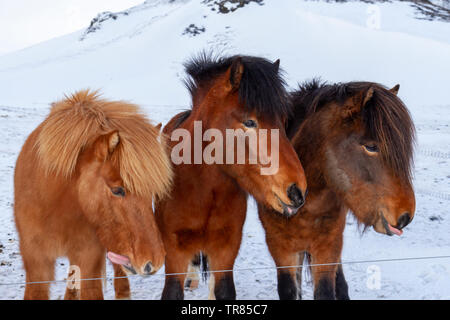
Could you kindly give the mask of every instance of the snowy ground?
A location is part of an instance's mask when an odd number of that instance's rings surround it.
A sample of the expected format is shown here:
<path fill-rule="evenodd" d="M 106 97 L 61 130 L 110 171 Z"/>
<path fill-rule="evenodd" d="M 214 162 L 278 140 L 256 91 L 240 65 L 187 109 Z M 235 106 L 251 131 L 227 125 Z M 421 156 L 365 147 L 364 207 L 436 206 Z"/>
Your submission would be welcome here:
<path fill-rule="evenodd" d="M 48 111 L 48 103 L 80 88 L 101 88 L 105 97 L 129 100 L 141 104 L 152 120 L 165 123 L 175 114 L 189 105 L 189 97 L 181 82 L 184 75 L 181 64 L 186 58 L 202 49 L 213 49 L 220 52 L 262 55 L 272 59 L 281 58 L 282 67 L 286 70 L 289 85 L 316 76 L 332 81 L 367 80 L 380 82 L 390 86 L 401 83 L 399 95 L 411 110 L 418 133 L 415 173 L 417 208 L 415 219 L 401 237 L 387 237 L 370 230 L 361 236 L 351 216 L 346 227 L 343 261 L 357 261 L 450 255 L 450 219 L 447 214 L 450 201 L 450 24 L 446 22 L 417 20 L 415 10 L 405 3 L 384 3 L 378 5 L 379 29 L 366 21 L 375 12 L 365 3 L 334 3 L 266 0 L 262 6 L 253 3 L 232 13 L 222 14 L 213 11 L 199 0 L 168 2 L 156 0 L 128 10 L 128 15 L 119 15 L 117 19 L 104 21 L 97 31 L 85 35 L 83 30 L 0 58 L 0 125 L 3 137 L 0 148 L 0 299 L 22 299 L 24 275 L 13 218 L 13 175 L 15 160 L 26 137 L 43 119 Z M 450 299 L 450 258 L 372 263 L 345 264 L 344 269 L 350 288 L 350 296 L 355 299 Z M 265 245 L 263 230 L 259 223 L 253 201 L 249 201 L 249 208 L 242 245 L 235 267 L 235 277 L 238 299 L 277 299 L 274 265 Z M 164 281 L 162 271 L 149 278 L 135 277 L 131 278 L 133 299 L 159 299 Z M 369 289 L 366 284 L 372 264 L 380 267 L 381 289 Z M 186 299 L 207 299 L 207 285 L 202 283 L 198 291 L 186 293 Z M 68 265 L 66 259 L 59 259 L 55 279 L 64 279 Z M 60 298 L 64 292 L 64 282 L 52 285 L 52 299 Z M 192 24 L 204 31 L 195 36 L 183 32 Z M 304 298 L 312 298 L 311 284 L 305 283 Z M 114 298 L 110 280 L 104 294 L 107 298 Z M 113 275 L 108 265 L 108 275 Z"/>

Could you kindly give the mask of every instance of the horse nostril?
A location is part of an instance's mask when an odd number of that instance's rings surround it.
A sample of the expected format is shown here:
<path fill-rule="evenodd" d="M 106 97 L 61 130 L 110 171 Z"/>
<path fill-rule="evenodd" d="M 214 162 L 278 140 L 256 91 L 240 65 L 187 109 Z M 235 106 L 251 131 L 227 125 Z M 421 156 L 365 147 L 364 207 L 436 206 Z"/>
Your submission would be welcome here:
<path fill-rule="evenodd" d="M 411 221 L 412 220 L 410 215 L 407 211 L 407 213 L 402 214 L 399 218 L 397 222 L 397 224 L 396 228 L 400 230 L 407 226 Z"/>
<path fill-rule="evenodd" d="M 302 194 L 302 193 L 295 183 L 293 184 L 292 184 L 288 187 L 287 192 L 288 198 L 292 201 L 292 205 L 295 207 L 301 207 L 304 203 L 304 197 Z"/>
<path fill-rule="evenodd" d="M 151 262 L 149 262 L 144 266 L 143 271 L 143 273 L 149 275 L 147 274 L 151 274 L 153 270 L 153 266 Z"/>

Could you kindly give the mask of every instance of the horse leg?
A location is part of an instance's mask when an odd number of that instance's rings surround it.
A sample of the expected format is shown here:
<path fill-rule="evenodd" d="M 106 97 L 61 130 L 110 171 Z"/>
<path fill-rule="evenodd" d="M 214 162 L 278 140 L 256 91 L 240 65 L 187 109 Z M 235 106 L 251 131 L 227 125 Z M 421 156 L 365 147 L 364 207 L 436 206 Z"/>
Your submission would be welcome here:
<path fill-rule="evenodd" d="M 184 290 L 183 286 L 186 278 L 186 274 L 177 274 L 180 273 L 186 273 L 189 264 L 192 258 L 192 255 L 186 252 L 179 250 L 171 250 L 167 248 L 169 247 L 167 244 L 166 251 L 165 272 L 166 274 L 165 279 L 165 283 L 161 298 L 163 300 L 184 300 Z"/>
<path fill-rule="evenodd" d="M 123 271 L 122 267 L 116 264 L 113 264 L 114 272 L 114 282 L 115 296 L 116 300 L 129 300 L 131 297 L 129 279 L 125 277 L 128 275 Z"/>
<path fill-rule="evenodd" d="M 218 270 L 231 270 L 227 272 L 213 272 L 210 280 L 209 287 L 210 292 L 208 298 L 211 300 L 215 299 L 220 300 L 236 300 L 236 292 L 234 282 L 232 269 L 234 264 L 234 259 L 226 261 L 222 261 L 218 260 L 213 256 L 211 257 L 208 255 L 211 267 L 211 271 Z"/>
<path fill-rule="evenodd" d="M 79 300 L 80 298 L 80 291 L 79 289 L 66 287 L 66 291 L 64 296 L 64 300 Z"/>
<path fill-rule="evenodd" d="M 346 280 L 344 276 L 342 265 L 338 265 L 336 276 L 336 298 L 339 300 L 350 300 L 350 298 L 348 292 L 348 286 Z"/>
<path fill-rule="evenodd" d="M 273 236 L 277 234 L 275 230 L 271 229 L 269 223 L 263 223 L 266 231 L 266 242 L 270 253 L 277 267 L 277 285 L 279 300 L 294 300 L 301 299 L 301 293 L 298 287 L 301 283 L 301 268 L 278 268 L 279 267 L 294 266 L 300 263 L 300 257 L 299 253 L 287 248 L 285 242 L 278 237 Z M 300 276 L 300 282 L 297 281 Z"/>
<path fill-rule="evenodd" d="M 29 282 L 54 281 L 54 269 L 55 259 L 45 256 L 40 252 L 32 252 L 32 250 L 22 252 L 24 266 L 26 273 L 26 284 L 24 296 L 25 300 L 49 300 L 49 291 L 50 283 L 31 283 Z"/>
<path fill-rule="evenodd" d="M 83 300 L 103 300 L 102 280 L 101 278 L 105 277 L 104 271 L 105 269 L 105 255 L 103 251 L 102 254 L 95 256 L 89 257 L 90 263 L 88 263 L 81 268 L 81 274 L 83 279 L 92 279 L 99 278 L 100 279 L 82 281 L 81 286 L 80 298 Z"/>
<path fill-rule="evenodd" d="M 80 299 L 85 300 L 103 300 L 102 279 L 105 275 L 104 273 L 105 269 L 105 250 L 98 244 L 92 244 L 86 246 L 83 250 L 79 251 L 73 250 L 75 251 L 69 253 L 69 258 L 72 263 L 80 268 L 81 279 L 96 279 L 94 280 L 81 280 L 80 289 Z"/>
<path fill-rule="evenodd" d="M 294 300 L 301 299 L 301 293 L 298 289 L 299 284 L 297 279 L 300 275 L 301 278 L 301 268 L 277 268 L 277 274 L 278 292 L 280 300 Z M 298 264 L 299 260 L 299 254 L 295 252 L 287 252 L 283 250 L 275 250 L 272 246 L 271 253 L 273 258 L 277 266 L 294 266 Z"/>
<path fill-rule="evenodd" d="M 210 245 L 206 252 L 209 266 L 211 271 L 213 271 L 209 286 L 210 290 L 209 299 L 226 300 L 236 300 L 236 293 L 233 275 L 233 268 L 235 260 L 239 250 L 242 236 L 242 230 L 238 227 L 233 232 L 231 231 L 227 238 L 228 241 L 218 241 Z M 231 270 L 226 272 L 213 272 L 219 270 Z"/>
<path fill-rule="evenodd" d="M 336 300 L 335 292 L 336 268 L 335 266 L 312 266 L 312 273 L 314 281 L 314 300 Z M 326 263 L 327 260 L 318 259 L 314 259 L 313 255 L 313 264 L 319 264 Z"/>
<path fill-rule="evenodd" d="M 317 266 L 312 266 L 311 270 L 314 282 L 314 299 L 319 300 L 336 300 L 336 277 L 338 269 L 336 263 L 340 261 L 341 246 L 338 239 L 327 239 L 321 243 L 313 245 L 309 252 L 311 255 L 311 263 Z"/>

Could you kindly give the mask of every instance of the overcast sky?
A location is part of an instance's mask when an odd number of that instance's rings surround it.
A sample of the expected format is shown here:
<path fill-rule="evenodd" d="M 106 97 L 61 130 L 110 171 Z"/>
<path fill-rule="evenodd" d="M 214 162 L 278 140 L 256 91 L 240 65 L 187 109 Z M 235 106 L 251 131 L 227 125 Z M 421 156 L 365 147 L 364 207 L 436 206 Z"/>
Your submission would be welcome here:
<path fill-rule="evenodd" d="M 107 11 L 119 11 L 144 2 L 144 0 L 0 0 L 0 55 L 21 49 L 28 46 L 87 27 L 92 19 L 100 12 Z"/>

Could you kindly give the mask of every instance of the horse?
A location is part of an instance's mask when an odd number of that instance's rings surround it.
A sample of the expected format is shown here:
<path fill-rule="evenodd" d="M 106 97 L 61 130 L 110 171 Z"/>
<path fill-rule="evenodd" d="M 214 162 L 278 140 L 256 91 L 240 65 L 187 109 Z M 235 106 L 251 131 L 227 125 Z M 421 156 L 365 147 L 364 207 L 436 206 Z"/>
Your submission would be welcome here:
<path fill-rule="evenodd" d="M 154 274 L 164 263 L 165 251 L 152 209 L 152 197 L 161 198 L 167 194 L 171 186 L 173 172 L 166 148 L 166 140 L 140 111 L 138 106 L 120 101 L 109 101 L 102 99 L 96 91 L 82 90 L 52 104 L 50 114 L 29 136 L 23 146 L 16 163 L 14 179 L 14 209 L 15 221 L 20 240 L 20 248 L 27 282 L 23 299 L 49 299 L 49 283 L 54 280 L 54 265 L 57 257 L 67 256 L 71 264 L 79 268 L 78 278 L 97 280 L 75 281 L 75 287 L 66 291 L 65 299 L 103 299 L 101 278 L 105 267 L 105 255 L 125 273 Z"/>
<path fill-rule="evenodd" d="M 284 123 L 291 109 L 284 81 L 279 66 L 279 60 L 272 62 L 260 57 L 246 56 L 215 56 L 203 53 L 187 61 L 184 65 L 188 76 L 185 83 L 192 97 L 192 108 L 173 117 L 163 129 L 164 134 L 171 137 L 169 146 L 174 167 L 173 187 L 168 197 L 155 201 L 155 213 L 167 254 L 165 264 L 166 277 L 161 299 L 184 299 L 183 288 L 189 264 L 201 254 L 213 273 L 210 297 L 218 299 L 236 299 L 236 293 L 232 272 L 217 272 L 221 270 L 232 270 L 241 242 L 248 194 L 271 208 L 281 216 L 293 216 L 303 204 L 306 191 L 306 182 L 302 166 L 285 134 Z M 260 157 L 261 161 L 251 161 L 252 152 L 269 148 L 272 152 Z M 205 130 L 203 140 L 198 141 L 199 124 Z M 278 156 L 277 166 L 272 165 Z M 194 136 L 193 144 L 188 138 Z M 227 136 L 226 146 L 222 143 Z"/>
<path fill-rule="evenodd" d="M 349 299 L 347 283 L 340 263 L 347 212 L 351 211 L 364 231 L 372 226 L 376 232 L 388 235 L 402 235 L 402 230 L 413 220 L 415 209 L 415 198 L 411 180 L 415 131 L 408 109 L 397 96 L 399 85 L 389 89 L 380 84 L 371 82 L 357 82 L 326 84 L 316 79 L 299 85 L 299 89 L 290 94 L 294 108 L 293 114 L 286 123 L 286 132 L 303 165 L 308 183 L 308 200 L 298 214 L 288 219 L 275 214 L 262 203 L 258 203 L 258 213 L 266 234 L 266 241 L 269 251 L 277 266 L 302 266 L 305 259 L 312 265 L 309 269 L 314 285 L 314 299 Z M 301 299 L 301 268 L 278 268 L 277 273 L 279 299 Z"/>

